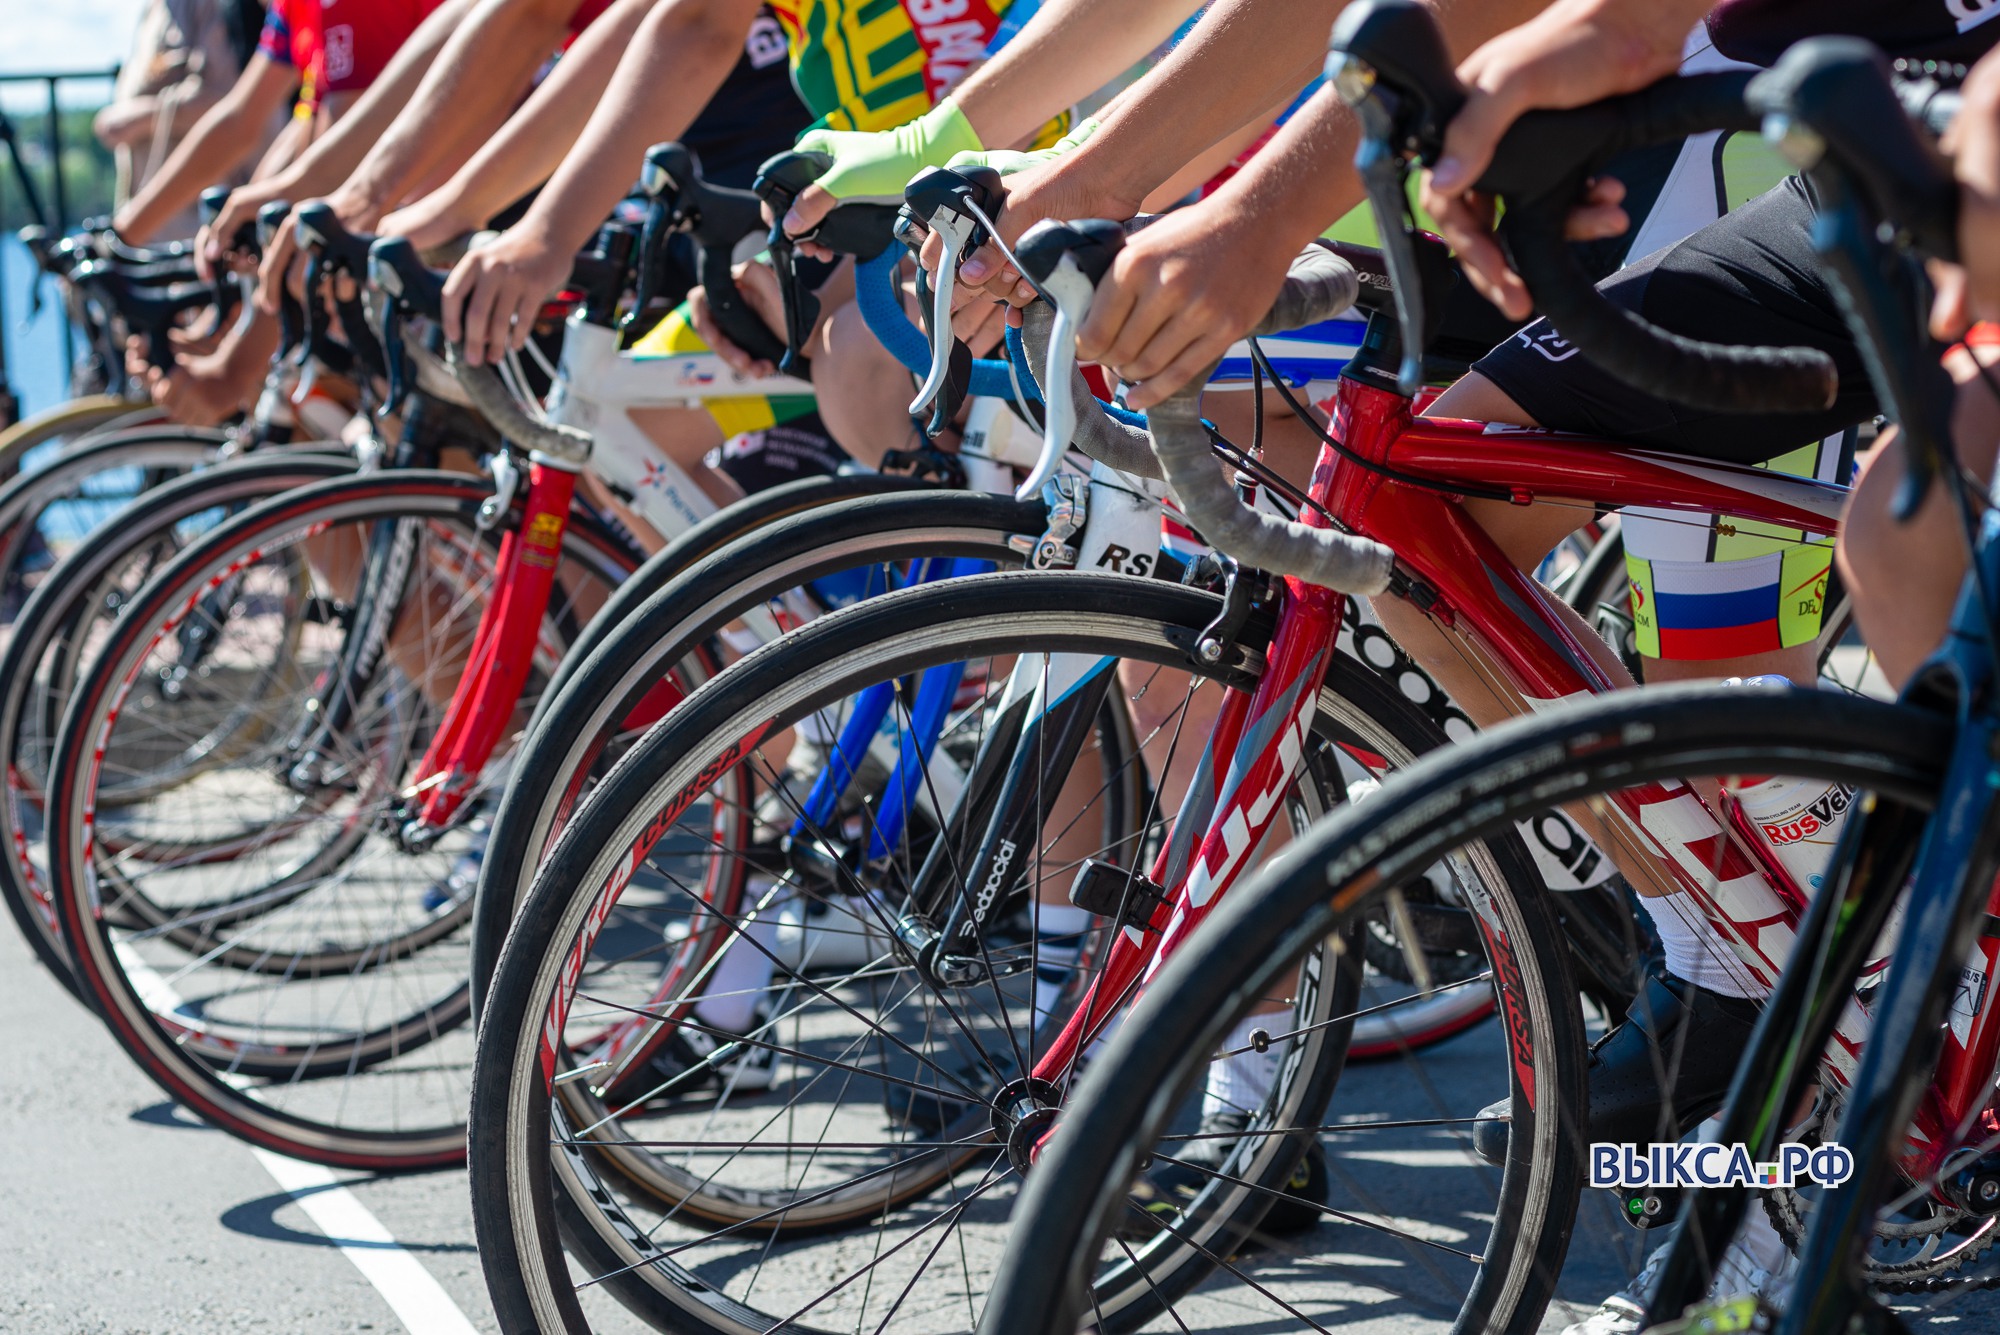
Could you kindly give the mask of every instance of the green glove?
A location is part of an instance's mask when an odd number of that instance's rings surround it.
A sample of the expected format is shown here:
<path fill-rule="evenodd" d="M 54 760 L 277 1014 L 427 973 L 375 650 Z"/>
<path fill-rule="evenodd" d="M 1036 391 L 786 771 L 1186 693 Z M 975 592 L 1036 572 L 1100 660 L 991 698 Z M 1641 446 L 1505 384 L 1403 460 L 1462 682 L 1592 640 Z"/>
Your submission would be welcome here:
<path fill-rule="evenodd" d="M 834 165 L 816 183 L 840 202 L 902 203 L 904 189 L 912 177 L 927 167 L 941 165 L 956 154 L 983 149 L 977 135 L 956 104 L 946 100 L 918 119 L 884 132 L 810 130 L 798 140 L 797 150 L 827 153 L 834 157 Z"/>
<path fill-rule="evenodd" d="M 1046 148 L 1027 151 L 1005 150 L 975 150 L 956 153 L 944 165 L 951 169 L 983 166 L 992 168 L 1005 177 L 1049 162 L 1086 143 L 1100 127 L 1100 122 L 1091 117 L 1082 121 L 1068 133 Z"/>

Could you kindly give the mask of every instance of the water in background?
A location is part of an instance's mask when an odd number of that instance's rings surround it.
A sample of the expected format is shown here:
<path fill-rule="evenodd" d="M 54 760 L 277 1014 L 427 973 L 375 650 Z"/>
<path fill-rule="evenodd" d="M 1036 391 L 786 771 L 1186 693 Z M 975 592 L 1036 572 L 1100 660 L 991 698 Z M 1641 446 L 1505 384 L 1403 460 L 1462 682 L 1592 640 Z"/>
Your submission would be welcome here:
<path fill-rule="evenodd" d="M 65 361 L 62 310 L 53 279 L 39 273 L 25 248 L 10 232 L 0 236 L 0 320 L 4 329 L 7 378 L 19 400 L 23 417 L 59 405 L 68 398 L 68 369 Z M 44 283 L 42 308 L 36 319 L 28 319 L 36 279 Z"/>

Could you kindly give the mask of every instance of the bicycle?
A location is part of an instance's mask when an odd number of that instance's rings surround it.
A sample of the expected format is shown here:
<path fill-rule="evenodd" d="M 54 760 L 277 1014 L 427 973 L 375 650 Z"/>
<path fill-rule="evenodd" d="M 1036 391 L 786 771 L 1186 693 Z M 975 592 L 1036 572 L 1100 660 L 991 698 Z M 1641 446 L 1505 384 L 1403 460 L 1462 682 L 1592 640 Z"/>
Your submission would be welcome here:
<path fill-rule="evenodd" d="M 1896 1328 L 1878 1295 L 1990 1283 L 1972 1264 L 1993 1241 L 1977 1112 L 1990 1100 L 1994 1059 L 1980 995 L 1944 1025 L 1951 975 L 1988 900 L 1994 856 L 1978 822 L 1936 822 L 1952 805 L 1983 729 L 1936 687 L 1977 680 L 1993 631 L 1975 577 L 1929 687 L 1891 705 L 1815 691 L 1696 688 L 1571 704 L 1540 719 L 1518 721 L 1412 770 L 1381 791 L 1382 805 L 1329 820 L 1291 862 L 1230 903 L 1204 932 L 1205 959 L 1186 954 L 1163 967 L 1138 1016 L 1105 1055 L 1038 1160 L 985 1329 L 1069 1329 L 1092 1314 L 1085 1293 L 1095 1265 L 1124 1263 L 1107 1238 L 1131 1207 L 1126 1193 L 1146 1155 L 1185 1156 L 1173 1110 L 1235 1014 L 1295 956 L 1397 888 L 1412 872 L 1531 811 L 1580 800 L 1622 804 L 1658 781 L 1773 773 L 1851 785 L 1863 791 L 1825 884 L 1797 924 L 1798 940 L 1741 1066 L 1714 1141 L 1745 1145 L 1754 1163 L 1775 1157 L 1780 1139 L 1830 1146 L 1836 1121 L 1858 1171 L 1814 1196 L 1756 1176 L 1689 1192 L 1645 1320 L 1665 1330 L 1765 1328 L 1755 1302 L 1727 1289 L 1703 1304 L 1719 1258 L 1759 1186 L 1783 1244 L 1799 1253 L 1801 1280 L 1780 1329 Z M 1764 121 L 1824 191 L 1823 253 L 1841 282 L 1882 394 L 1927 463 L 1943 440 L 1936 360 L 1914 320 L 1908 269 L 1881 263 L 1881 244 L 1899 237 L 1949 246 L 1953 213 L 1948 180 L 1911 129 L 1879 55 L 1859 43 L 1804 42 L 1757 84 L 1700 88 L 1685 79 L 1517 130 L 1509 146 L 1524 147 L 1539 129 L 1587 160 L 1577 139 L 1701 117 Z M 1335 31 L 1357 101 L 1373 98 L 1424 126 L 1423 94 L 1450 106 L 1448 64 L 1399 5 L 1374 4 Z M 1580 1175 L 1581 1107 L 1559 1086 L 1553 1112 L 1518 1080 L 1511 1117 L 1558 1123 L 1557 1138 L 1527 1154 L 1510 1142 L 1504 1170 Z M 1401 1232 L 1456 1268 L 1504 1263 L 1533 1298 L 1547 1300 L 1563 1256 L 1559 1245 L 1524 1258 L 1503 1216 L 1479 1251 Z M 1487 954 L 1533 977 L 1552 963 L 1511 925 L 1487 922 Z M 1498 1313 L 1479 1304 L 1476 1278 L 1459 1322 L 1536 1324 L 1539 1302 Z M 1275 1130 L 1280 1136 L 1411 1130 L 1345 1120 Z M 1871 975 L 1889 949 L 1885 934 L 1904 885 L 1911 887 L 1886 982 Z M 1391 1232 L 1389 1212 L 1359 1205 L 1335 1221 Z M 1518 246 L 1514 254 L 1540 301 L 1551 275 Z M 1719 890 L 1730 873 L 1730 850 L 1718 840 L 1705 867 Z M 1262 1297 L 1300 1327 L 1322 1329 L 1311 1314 L 1266 1291 Z M 1754 393 L 1739 369 L 1732 392 Z"/>

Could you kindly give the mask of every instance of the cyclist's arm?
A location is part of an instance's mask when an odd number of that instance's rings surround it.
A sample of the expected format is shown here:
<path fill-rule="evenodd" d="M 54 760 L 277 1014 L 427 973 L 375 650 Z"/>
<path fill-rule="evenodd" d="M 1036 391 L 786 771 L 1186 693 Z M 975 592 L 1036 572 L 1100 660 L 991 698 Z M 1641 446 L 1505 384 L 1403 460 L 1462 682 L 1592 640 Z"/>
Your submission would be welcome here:
<path fill-rule="evenodd" d="M 645 18 L 581 137 L 520 221 L 492 244 L 471 252 L 454 270 L 445 287 L 444 313 L 447 336 L 463 343 L 474 366 L 523 345 L 541 303 L 568 272 L 571 259 L 629 187 L 645 149 L 653 143 L 680 137 L 726 80 L 761 7 L 761 0 L 666 0 Z"/>
<path fill-rule="evenodd" d="M 657 0 L 619 0 L 586 30 L 505 126 L 439 187 L 382 219 L 383 232 L 408 237 L 420 250 L 440 245 L 484 226 L 488 220 L 550 177 L 583 131 L 639 26 Z"/>
<path fill-rule="evenodd" d="M 980 145 L 995 148 L 1026 142 L 1049 117 L 1126 71 L 1201 6 L 1193 0 L 1050 0 L 994 58 L 974 71 L 925 122 L 956 113 Z M 1318 37 L 1300 41 L 1300 34 L 1322 34 L 1343 0 L 1215 0 L 1191 34 L 1139 86 L 1156 86 L 1163 77 L 1178 78 L 1194 61 L 1206 61 L 1203 95 L 1173 109 L 1186 119 L 1146 147 L 1132 172 L 1154 178 L 1135 200 L 1281 96 L 1286 101 L 1311 79 L 1321 58 Z M 806 231 L 832 208 L 835 198 L 855 193 L 833 183 L 830 191 L 814 187 L 802 193 L 785 225 L 794 232 Z M 905 163 L 900 172 L 905 178 L 925 163 Z M 1156 114 L 1161 102 L 1154 98 L 1141 115 Z M 1134 90 L 1128 90 L 1112 106 L 1129 104 Z M 1128 152 L 1136 138 L 1126 135 Z"/>
<path fill-rule="evenodd" d="M 133 244 L 148 243 L 168 220 L 193 203 L 203 189 L 229 176 L 262 140 L 264 128 L 290 99 L 297 84 L 297 72 L 260 54 L 253 56 L 241 77 L 175 150 L 159 173 L 116 213 L 113 226 L 122 238 Z"/>
<path fill-rule="evenodd" d="M 322 195 L 343 183 L 411 101 L 427 71 L 471 11 L 476 0 L 448 0 L 426 18 L 396 52 L 387 66 L 329 131 L 317 138 L 284 168 L 256 184 L 237 190 L 216 220 L 203 247 L 205 253 L 219 251 L 219 238 L 226 238 L 255 217 L 262 205 L 277 200 L 303 200 Z M 343 216 L 343 221 L 359 230 L 370 230 L 375 219 Z"/>
<path fill-rule="evenodd" d="M 457 168 L 507 117 L 536 72 L 561 41 L 580 0 L 478 0 L 431 65 L 405 111 L 376 142 L 332 201 L 351 227 L 359 217 L 369 226 L 423 183 Z"/>
<path fill-rule="evenodd" d="M 1362 201 L 1362 187 L 1351 167 L 1359 128 L 1330 87 L 1322 88 L 1241 171 L 1206 200 L 1173 213 L 1135 235 L 1115 260 L 1079 336 L 1079 354 L 1109 364 L 1137 385 L 1130 399 L 1134 407 L 1154 406 L 1206 368 L 1266 312 L 1281 286 L 1289 261 L 1306 243 Z M 1462 0 L 1442 12 L 1445 35 L 1453 51 L 1471 49 L 1543 7 L 1543 0 Z M 1082 149 L 1046 168 L 1048 175 L 1088 168 L 1084 154 L 1099 153 L 1108 127 Z"/>

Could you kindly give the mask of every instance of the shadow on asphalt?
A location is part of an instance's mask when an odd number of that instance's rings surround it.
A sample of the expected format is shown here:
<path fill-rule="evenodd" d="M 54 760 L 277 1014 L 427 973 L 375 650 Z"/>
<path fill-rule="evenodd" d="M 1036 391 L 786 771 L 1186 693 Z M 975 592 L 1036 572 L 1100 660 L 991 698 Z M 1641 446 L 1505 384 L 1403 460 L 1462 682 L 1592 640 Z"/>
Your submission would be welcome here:
<path fill-rule="evenodd" d="M 294 1193 L 281 1191 L 236 1205 L 223 1213 L 218 1221 L 232 1232 L 271 1241 L 322 1248 L 353 1248 L 377 1250 L 398 1250 L 422 1254 L 474 1254 L 477 1248 L 469 1243 L 426 1243 L 399 1238 L 393 1242 L 384 1242 L 330 1237 L 318 1232 L 294 1229 L 277 1220 L 277 1212 L 295 1202 L 297 1198 L 340 1187 L 362 1184 L 377 1179 L 363 1178 L 311 1188 Z"/>

